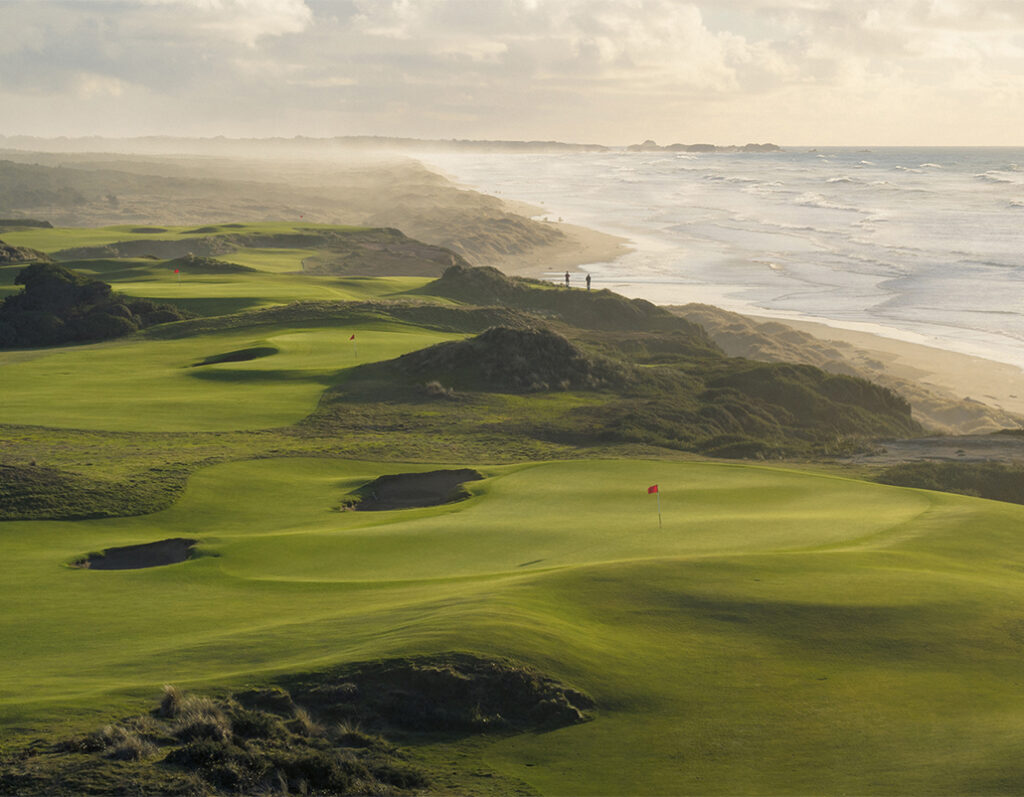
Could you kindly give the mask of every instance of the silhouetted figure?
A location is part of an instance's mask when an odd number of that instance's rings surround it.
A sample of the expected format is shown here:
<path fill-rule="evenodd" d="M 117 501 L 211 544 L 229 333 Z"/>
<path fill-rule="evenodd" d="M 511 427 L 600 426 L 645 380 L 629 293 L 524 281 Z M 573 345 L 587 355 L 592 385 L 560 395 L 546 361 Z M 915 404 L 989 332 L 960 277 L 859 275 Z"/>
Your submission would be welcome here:
<path fill-rule="evenodd" d="M 565 274 L 565 287 L 568 288 L 570 287 L 570 273 L 567 271 Z"/>
<path fill-rule="evenodd" d="M 591 288 L 591 275 L 588 273 L 586 276 L 586 289 L 589 291 Z"/>

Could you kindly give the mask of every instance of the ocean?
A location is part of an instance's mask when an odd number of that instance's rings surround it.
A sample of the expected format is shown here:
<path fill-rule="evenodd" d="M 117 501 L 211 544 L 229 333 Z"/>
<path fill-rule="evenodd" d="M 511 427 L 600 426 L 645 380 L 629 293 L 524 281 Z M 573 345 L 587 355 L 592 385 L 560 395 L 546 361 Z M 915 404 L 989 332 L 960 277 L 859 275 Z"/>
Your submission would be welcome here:
<path fill-rule="evenodd" d="M 613 262 L 588 264 L 595 285 L 662 304 L 707 303 L 742 313 L 822 322 L 1024 366 L 1024 148 L 814 148 L 802 147 L 775 153 L 680 153 L 464 154 L 424 155 L 421 160 L 455 180 L 489 194 L 542 206 L 541 218 L 586 226 L 628 238 L 632 251 Z"/>

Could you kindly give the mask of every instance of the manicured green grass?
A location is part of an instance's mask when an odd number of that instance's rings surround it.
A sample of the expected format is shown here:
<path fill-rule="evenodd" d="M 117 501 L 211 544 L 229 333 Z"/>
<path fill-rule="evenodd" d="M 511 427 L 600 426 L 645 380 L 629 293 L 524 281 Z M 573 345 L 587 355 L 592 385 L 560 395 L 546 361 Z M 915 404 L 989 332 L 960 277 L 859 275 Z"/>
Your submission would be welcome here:
<path fill-rule="evenodd" d="M 1020 691 L 1024 551 L 1022 507 L 785 470 L 736 465 L 634 461 L 574 462 L 480 468 L 489 479 L 469 484 L 471 500 L 444 507 L 373 513 L 335 512 L 341 495 L 378 475 L 430 467 L 280 458 L 219 465 L 196 473 L 178 504 L 152 516 L 119 520 L 0 524 L 0 549 L 5 564 L 0 621 L 0 717 L 17 726 L 39 727 L 101 706 L 108 715 L 155 695 L 161 683 L 227 685 L 371 657 L 458 649 L 518 657 L 590 692 L 600 704 L 596 721 L 580 726 L 466 746 L 466 760 L 515 776 L 548 794 L 811 793 L 1008 793 L 1024 784 L 1024 692 Z M 199 537 L 205 557 L 179 565 L 140 571 L 96 572 L 67 569 L 63 563 L 91 550 L 176 536 Z M 660 484 L 665 526 L 659 530 L 651 483 Z"/>
<path fill-rule="evenodd" d="M 0 367 L 4 372 L 3 403 L 5 423 L 126 431 L 204 431 L 266 428 L 294 423 L 314 410 L 323 390 L 337 381 L 345 369 L 357 364 L 387 359 L 442 341 L 460 337 L 396 323 L 366 323 L 350 327 L 303 327 L 268 326 L 158 341 L 134 337 L 105 343 L 49 349 L 0 351 Z M 255 360 L 191 367 L 207 357 L 253 347 L 273 347 L 278 353 Z"/>

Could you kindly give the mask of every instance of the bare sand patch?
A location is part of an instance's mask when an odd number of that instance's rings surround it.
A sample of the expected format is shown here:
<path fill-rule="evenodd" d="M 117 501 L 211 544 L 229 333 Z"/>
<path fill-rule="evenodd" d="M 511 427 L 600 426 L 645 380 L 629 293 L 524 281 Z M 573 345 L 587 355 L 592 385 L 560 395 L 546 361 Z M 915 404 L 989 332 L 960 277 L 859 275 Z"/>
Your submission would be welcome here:
<path fill-rule="evenodd" d="M 368 483 L 352 493 L 342 508 L 360 511 L 379 511 L 432 506 L 459 501 L 470 496 L 462 487 L 465 482 L 484 479 L 478 471 L 468 469 L 439 470 L 422 473 L 412 473 L 384 475 Z"/>
<path fill-rule="evenodd" d="M 195 539 L 173 538 L 150 543 L 106 549 L 98 554 L 91 554 L 73 563 L 77 567 L 95 570 L 112 570 L 139 569 L 162 566 L 183 562 L 191 558 L 194 546 L 199 542 Z"/>

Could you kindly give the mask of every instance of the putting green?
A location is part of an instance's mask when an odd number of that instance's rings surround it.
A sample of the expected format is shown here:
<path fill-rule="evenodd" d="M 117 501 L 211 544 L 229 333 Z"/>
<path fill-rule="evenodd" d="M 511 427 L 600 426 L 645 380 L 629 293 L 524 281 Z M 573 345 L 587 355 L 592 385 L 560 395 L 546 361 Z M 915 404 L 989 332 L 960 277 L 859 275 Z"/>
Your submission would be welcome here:
<path fill-rule="evenodd" d="M 430 467 L 289 458 L 218 465 L 195 474 L 179 503 L 155 515 L 114 520 L 0 523 L 0 548 L 7 571 L 1 584 L 0 716 L 12 723 L 39 722 L 97 703 L 112 711 L 166 683 L 231 685 L 266 675 L 382 656 L 461 649 L 521 658 L 592 693 L 600 707 L 596 721 L 551 733 L 503 738 L 465 748 L 468 758 L 519 778 L 548 794 L 807 793 L 1007 793 L 1024 782 L 1024 693 L 1019 689 L 1024 635 L 1024 508 L 962 497 L 880 486 L 833 477 L 751 466 L 636 461 L 578 462 L 482 468 L 488 480 L 468 484 L 472 499 L 449 506 L 371 513 L 334 511 L 343 493 L 378 475 Z M 150 570 L 92 572 L 62 565 L 87 551 L 177 536 L 201 538 L 203 559 Z M 659 529 L 651 483 L 660 484 L 665 525 Z"/>

